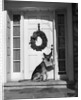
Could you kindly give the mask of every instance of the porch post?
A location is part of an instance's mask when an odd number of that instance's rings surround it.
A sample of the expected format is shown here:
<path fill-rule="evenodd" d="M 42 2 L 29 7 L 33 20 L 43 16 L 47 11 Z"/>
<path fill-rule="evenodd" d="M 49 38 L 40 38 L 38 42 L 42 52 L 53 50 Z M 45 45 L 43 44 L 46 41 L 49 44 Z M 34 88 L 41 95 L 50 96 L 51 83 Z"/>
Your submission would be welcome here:
<path fill-rule="evenodd" d="M 4 75 L 3 83 L 6 83 L 7 81 L 7 72 L 6 68 L 7 70 L 6 65 L 6 29 L 7 31 L 6 26 L 7 28 L 6 24 L 7 26 L 6 20 L 7 22 L 7 11 L 5 11 L 7 10 L 3 11 L 3 19 L 2 20 L 3 22 L 2 27 L 3 25 L 2 32 L 0 32 L 1 33 L 3 33 L 3 37 L 2 35 L 3 41 L 3 68 L 2 66 L 3 70 L 3 77 Z M 0 37 L 1 37 L 1 36 L 0 35 Z M 0 40 L 1 40 L 1 39 L 0 38 Z"/>
<path fill-rule="evenodd" d="M 58 73 L 58 69 L 59 71 L 58 66 L 58 58 L 57 54 L 58 56 L 57 51 L 57 40 L 56 33 L 56 29 L 55 25 L 56 27 L 55 22 L 55 9 L 53 12 L 53 40 L 54 52 L 54 62 L 55 66 L 54 71 L 54 76 L 55 80 L 59 80 L 60 78 L 59 74 Z"/>

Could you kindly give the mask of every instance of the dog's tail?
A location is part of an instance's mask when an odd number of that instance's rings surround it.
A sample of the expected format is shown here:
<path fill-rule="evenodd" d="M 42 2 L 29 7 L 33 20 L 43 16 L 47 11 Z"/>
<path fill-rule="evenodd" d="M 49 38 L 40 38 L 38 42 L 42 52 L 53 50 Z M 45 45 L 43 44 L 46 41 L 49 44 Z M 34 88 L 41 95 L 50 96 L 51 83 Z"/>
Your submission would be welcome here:
<path fill-rule="evenodd" d="M 33 80 L 33 76 L 32 75 L 31 80 Z"/>
<path fill-rule="evenodd" d="M 32 74 L 31 80 L 35 80 L 34 79 L 36 76 L 36 74 Z"/>

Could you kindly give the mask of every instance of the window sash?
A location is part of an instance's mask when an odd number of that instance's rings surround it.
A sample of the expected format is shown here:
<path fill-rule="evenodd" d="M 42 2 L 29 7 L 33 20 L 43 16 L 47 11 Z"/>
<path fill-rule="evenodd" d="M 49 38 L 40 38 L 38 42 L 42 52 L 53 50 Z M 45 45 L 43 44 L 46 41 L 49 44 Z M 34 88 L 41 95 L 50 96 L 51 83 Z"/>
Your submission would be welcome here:
<path fill-rule="evenodd" d="M 56 14 L 56 25 L 57 29 L 56 27 L 57 31 L 57 44 L 58 58 L 58 64 L 59 70 L 59 74 L 66 74 L 66 43 L 65 36 L 66 30 L 65 32 L 66 27 L 65 29 L 66 25 L 65 16 L 65 12 L 63 12 L 57 11 Z"/>
<path fill-rule="evenodd" d="M 20 55 L 21 51 L 20 40 L 21 39 L 20 32 L 20 17 L 22 17 L 18 14 L 13 14 L 13 72 L 20 72 L 21 70 L 20 69 L 21 63 L 21 59 Z"/>

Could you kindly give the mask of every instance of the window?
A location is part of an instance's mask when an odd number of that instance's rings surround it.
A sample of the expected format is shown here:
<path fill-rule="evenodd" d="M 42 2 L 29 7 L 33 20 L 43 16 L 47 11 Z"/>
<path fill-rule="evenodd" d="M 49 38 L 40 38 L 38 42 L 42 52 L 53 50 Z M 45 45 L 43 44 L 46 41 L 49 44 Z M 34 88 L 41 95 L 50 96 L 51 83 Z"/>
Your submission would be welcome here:
<path fill-rule="evenodd" d="M 66 48 L 65 43 L 66 45 L 65 40 L 65 31 L 66 33 L 65 28 L 66 30 L 65 26 L 66 28 L 65 17 L 65 13 L 63 12 L 57 12 L 56 15 L 57 31 L 57 44 L 58 58 L 58 62 L 59 70 L 59 74 L 65 74 L 66 72 Z"/>
<path fill-rule="evenodd" d="M 16 14 L 16 16 L 14 13 L 13 18 L 13 72 L 20 72 L 20 64 L 21 62 L 20 57 L 21 59 L 20 54 L 21 50 L 19 49 L 21 49 L 20 42 L 20 15 Z"/>

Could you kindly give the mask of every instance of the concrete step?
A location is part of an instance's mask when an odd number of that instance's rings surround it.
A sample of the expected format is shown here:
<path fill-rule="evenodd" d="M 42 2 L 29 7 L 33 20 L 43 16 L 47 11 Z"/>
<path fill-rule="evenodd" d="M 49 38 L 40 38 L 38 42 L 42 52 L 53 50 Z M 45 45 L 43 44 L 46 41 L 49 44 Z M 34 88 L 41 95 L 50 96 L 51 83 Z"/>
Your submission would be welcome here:
<path fill-rule="evenodd" d="M 23 81 L 9 82 L 5 83 L 4 85 L 4 89 L 16 89 L 29 88 L 48 88 L 52 87 L 57 88 L 66 88 L 67 86 L 67 82 L 62 80 L 51 80 L 40 82 L 33 81 L 27 80 L 21 80 Z"/>

